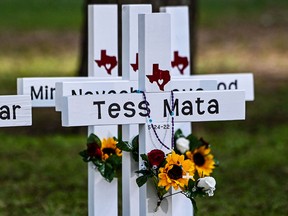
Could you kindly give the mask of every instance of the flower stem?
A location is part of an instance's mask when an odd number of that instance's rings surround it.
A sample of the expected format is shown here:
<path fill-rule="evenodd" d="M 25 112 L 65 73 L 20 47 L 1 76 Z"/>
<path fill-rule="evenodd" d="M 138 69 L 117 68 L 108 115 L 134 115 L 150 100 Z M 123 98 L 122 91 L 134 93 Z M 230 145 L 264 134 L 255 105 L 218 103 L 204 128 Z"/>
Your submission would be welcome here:
<path fill-rule="evenodd" d="M 183 194 L 183 192 L 182 191 L 178 191 L 178 192 L 164 196 L 163 195 L 163 199 L 166 198 L 167 198 L 174 195 L 181 193 Z"/>

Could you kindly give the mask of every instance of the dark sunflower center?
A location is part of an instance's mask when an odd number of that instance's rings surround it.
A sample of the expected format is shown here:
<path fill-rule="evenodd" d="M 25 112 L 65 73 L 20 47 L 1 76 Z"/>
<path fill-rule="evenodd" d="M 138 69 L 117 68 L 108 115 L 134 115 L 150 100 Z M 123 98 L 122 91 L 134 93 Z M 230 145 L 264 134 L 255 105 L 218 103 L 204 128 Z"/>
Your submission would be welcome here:
<path fill-rule="evenodd" d="M 180 166 L 174 165 L 173 164 L 172 170 L 171 168 L 168 172 L 168 176 L 170 177 L 170 179 L 178 180 L 176 179 L 182 178 L 182 168 Z"/>
<path fill-rule="evenodd" d="M 104 154 L 110 155 L 111 154 L 115 154 L 115 149 L 109 148 L 103 148 L 102 150 Z"/>
<path fill-rule="evenodd" d="M 195 153 L 197 154 L 194 154 L 193 158 L 194 162 L 197 166 L 201 166 L 204 165 L 205 161 L 205 160 L 204 156 L 200 153 Z"/>

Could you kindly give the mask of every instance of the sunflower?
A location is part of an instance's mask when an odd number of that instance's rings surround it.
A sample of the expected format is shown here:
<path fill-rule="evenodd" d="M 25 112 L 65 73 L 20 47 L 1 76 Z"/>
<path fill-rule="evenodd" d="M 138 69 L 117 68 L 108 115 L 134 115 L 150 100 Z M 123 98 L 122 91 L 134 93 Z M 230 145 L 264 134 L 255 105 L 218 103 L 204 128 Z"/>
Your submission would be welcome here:
<path fill-rule="evenodd" d="M 122 152 L 118 147 L 117 149 L 116 143 L 117 145 L 117 141 L 112 138 L 105 139 L 105 137 L 102 141 L 101 152 L 102 150 L 102 159 L 105 160 L 107 159 L 112 155 L 122 156 Z"/>
<path fill-rule="evenodd" d="M 184 186 L 188 184 L 188 182 L 189 178 L 185 176 L 193 177 L 192 178 L 194 181 L 193 176 L 195 171 L 194 169 L 194 165 L 192 161 L 188 159 L 184 160 L 184 155 L 180 155 L 176 154 L 173 150 L 173 152 L 167 156 L 166 161 L 167 162 L 165 166 L 160 168 L 159 171 L 158 178 L 159 176 L 159 181 L 158 186 L 160 187 L 164 187 L 167 192 L 172 185 L 176 191 L 177 190 L 179 186 L 180 188 L 184 188 Z"/>
<path fill-rule="evenodd" d="M 199 176 L 201 177 L 208 176 L 212 173 L 215 166 L 214 156 L 211 154 L 210 153 L 211 149 L 206 145 L 203 145 L 198 148 L 196 148 L 193 152 L 189 151 L 186 152 L 186 154 L 187 158 L 188 158 L 194 162 L 196 170 L 197 170 Z"/>

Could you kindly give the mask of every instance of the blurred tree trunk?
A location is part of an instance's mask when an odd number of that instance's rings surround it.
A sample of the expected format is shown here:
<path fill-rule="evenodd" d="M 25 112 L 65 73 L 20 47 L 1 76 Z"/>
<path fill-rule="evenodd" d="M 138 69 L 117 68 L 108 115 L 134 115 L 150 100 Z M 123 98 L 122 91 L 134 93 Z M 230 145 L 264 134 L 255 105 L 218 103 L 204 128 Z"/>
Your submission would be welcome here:
<path fill-rule="evenodd" d="M 81 35 L 80 60 L 78 70 L 78 76 L 87 76 L 88 74 L 88 20 L 87 16 L 88 12 L 87 7 L 88 4 L 116 4 L 120 5 L 125 4 L 152 4 L 153 12 L 158 12 L 160 6 L 167 6 L 188 5 L 189 7 L 190 43 L 190 61 L 191 73 L 193 74 L 195 71 L 196 44 L 196 34 L 197 14 L 198 0 L 153 0 L 95 0 L 84 0 L 83 11 L 84 16 Z M 118 43 L 119 47 L 118 51 L 119 63 L 118 69 L 121 75 L 121 52 L 120 54 L 121 46 L 121 40 L 122 42 L 121 35 L 121 8 L 119 5 L 118 10 L 118 24 L 120 29 L 118 39 L 119 37 Z"/>

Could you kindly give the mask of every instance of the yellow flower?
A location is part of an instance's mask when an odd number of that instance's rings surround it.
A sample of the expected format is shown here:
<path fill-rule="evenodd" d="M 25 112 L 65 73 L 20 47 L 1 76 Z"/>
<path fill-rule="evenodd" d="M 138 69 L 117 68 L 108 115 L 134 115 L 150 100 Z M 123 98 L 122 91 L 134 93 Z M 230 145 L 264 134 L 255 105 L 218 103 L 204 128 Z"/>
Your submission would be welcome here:
<path fill-rule="evenodd" d="M 199 176 L 201 177 L 208 176 L 212 173 L 215 166 L 214 156 L 211 154 L 210 153 L 211 149 L 207 146 L 205 145 L 203 145 L 201 146 L 193 151 L 193 152 L 190 151 L 186 152 L 186 156 L 191 160 L 194 162 L 195 166 Z"/>
<path fill-rule="evenodd" d="M 107 159 L 112 155 L 116 154 L 118 156 L 122 156 L 122 151 L 116 147 L 117 141 L 112 138 L 105 139 L 105 137 L 102 141 L 101 152 L 102 150 L 102 159 L 105 160 Z"/>
<path fill-rule="evenodd" d="M 179 155 L 177 154 L 173 151 L 172 153 L 168 155 L 166 159 L 166 163 L 165 167 L 162 167 L 158 170 L 160 171 L 158 175 L 159 179 L 158 186 L 160 187 L 164 187 L 167 192 L 172 185 L 175 190 L 177 190 L 179 186 L 182 190 L 186 184 L 187 185 L 188 185 L 189 177 L 193 179 L 194 181 L 193 176 L 195 171 L 194 169 L 194 165 L 192 161 L 188 159 L 184 160 L 184 155 Z"/>

